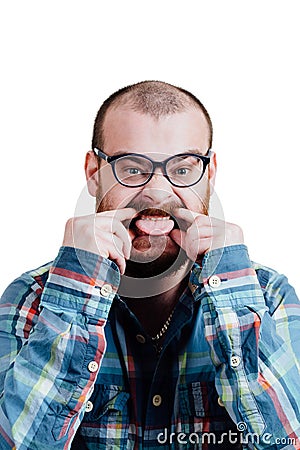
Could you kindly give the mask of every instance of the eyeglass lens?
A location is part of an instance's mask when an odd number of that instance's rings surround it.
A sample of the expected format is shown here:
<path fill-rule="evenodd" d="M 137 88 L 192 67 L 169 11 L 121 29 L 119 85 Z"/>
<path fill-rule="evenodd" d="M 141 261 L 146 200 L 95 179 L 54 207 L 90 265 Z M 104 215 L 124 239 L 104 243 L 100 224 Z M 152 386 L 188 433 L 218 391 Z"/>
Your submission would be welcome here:
<path fill-rule="evenodd" d="M 200 180 L 203 173 L 203 161 L 198 157 L 191 155 L 186 155 L 182 156 L 175 156 L 168 161 L 166 165 L 166 173 L 172 183 L 181 186 L 187 186 L 195 183 Z M 130 186 L 136 186 L 147 182 L 153 171 L 153 165 L 151 161 L 141 156 L 130 155 L 132 156 L 125 156 L 115 161 L 115 172 L 118 179 L 124 184 Z"/>

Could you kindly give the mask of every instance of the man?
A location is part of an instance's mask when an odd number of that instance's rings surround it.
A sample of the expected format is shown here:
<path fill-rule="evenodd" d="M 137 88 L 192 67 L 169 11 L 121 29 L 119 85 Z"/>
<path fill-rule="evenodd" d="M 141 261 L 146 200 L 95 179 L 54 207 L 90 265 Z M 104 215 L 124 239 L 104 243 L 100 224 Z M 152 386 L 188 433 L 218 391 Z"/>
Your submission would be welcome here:
<path fill-rule="evenodd" d="M 87 154 L 85 168 L 89 191 L 96 199 L 96 215 L 71 218 L 66 225 L 62 248 L 53 262 L 23 275 L 8 287 L 1 302 L 1 354 L 0 449 L 77 449 L 204 448 L 256 448 L 261 449 L 300 448 L 299 346 L 296 339 L 300 330 L 300 309 L 297 297 L 285 278 L 274 271 L 250 261 L 240 227 L 209 216 L 209 202 L 216 174 L 216 155 L 211 151 L 212 125 L 205 107 L 189 92 L 161 82 L 143 82 L 120 90 L 104 102 L 95 120 L 92 150 Z"/>

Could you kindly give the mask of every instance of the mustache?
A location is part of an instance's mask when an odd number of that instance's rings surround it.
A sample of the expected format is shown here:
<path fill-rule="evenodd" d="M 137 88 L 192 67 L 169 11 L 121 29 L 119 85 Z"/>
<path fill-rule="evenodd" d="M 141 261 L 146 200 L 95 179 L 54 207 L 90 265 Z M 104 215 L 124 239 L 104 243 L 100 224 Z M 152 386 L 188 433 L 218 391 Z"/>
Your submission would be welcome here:
<path fill-rule="evenodd" d="M 138 215 L 144 215 L 153 216 L 157 215 L 166 216 L 168 215 L 173 217 L 175 216 L 175 212 L 178 208 L 182 208 L 187 209 L 183 202 L 179 201 L 175 201 L 167 202 L 158 206 L 150 202 L 137 200 L 131 200 L 127 205 L 128 208 L 133 208 L 137 211 Z"/>

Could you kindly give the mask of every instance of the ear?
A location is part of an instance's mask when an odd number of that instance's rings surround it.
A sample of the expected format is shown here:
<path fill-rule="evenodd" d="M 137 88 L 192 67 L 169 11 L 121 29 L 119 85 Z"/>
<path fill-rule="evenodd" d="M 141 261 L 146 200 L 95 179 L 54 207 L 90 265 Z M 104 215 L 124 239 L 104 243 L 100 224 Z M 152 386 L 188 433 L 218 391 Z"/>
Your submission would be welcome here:
<path fill-rule="evenodd" d="M 96 197 L 99 180 L 98 169 L 99 171 L 98 161 L 97 157 L 93 151 L 88 151 L 86 155 L 85 162 L 85 167 L 84 165 L 86 177 L 88 190 L 91 196 Z"/>
<path fill-rule="evenodd" d="M 212 152 L 210 162 L 208 166 L 208 173 L 210 185 L 211 189 L 210 188 L 211 195 L 212 195 L 214 191 L 215 181 L 217 169 L 217 162 L 216 153 L 214 152 Z"/>

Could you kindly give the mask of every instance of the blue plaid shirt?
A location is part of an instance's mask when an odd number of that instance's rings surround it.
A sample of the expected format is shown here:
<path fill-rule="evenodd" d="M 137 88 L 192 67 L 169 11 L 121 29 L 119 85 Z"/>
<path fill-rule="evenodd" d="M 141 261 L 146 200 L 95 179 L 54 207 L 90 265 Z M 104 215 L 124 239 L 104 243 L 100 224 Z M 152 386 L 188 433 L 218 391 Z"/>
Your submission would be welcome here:
<path fill-rule="evenodd" d="M 244 244 L 212 251 L 204 256 L 202 268 L 195 264 L 191 272 L 189 282 L 177 305 L 160 353 L 156 352 L 151 341 L 136 318 L 117 294 L 120 278 L 117 266 L 109 260 L 88 252 L 63 246 L 54 262 L 24 274 L 9 286 L 2 297 L 0 311 L 0 449 L 38 450 L 57 449 L 90 450 L 113 449 L 215 449 L 219 448 L 300 449 L 300 380 L 299 369 L 300 303 L 285 277 L 268 268 L 251 262 Z"/>

